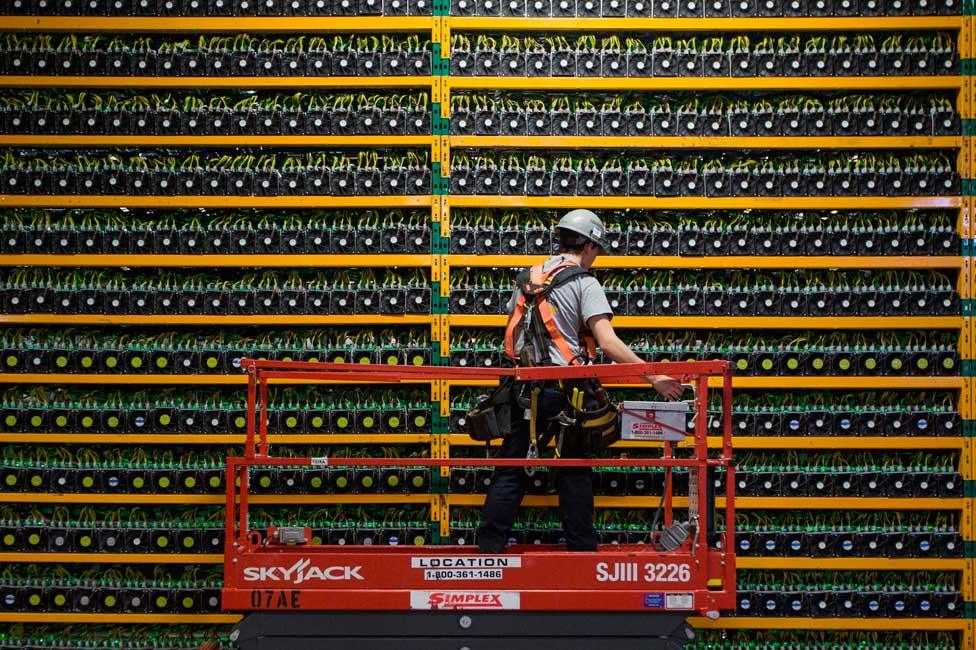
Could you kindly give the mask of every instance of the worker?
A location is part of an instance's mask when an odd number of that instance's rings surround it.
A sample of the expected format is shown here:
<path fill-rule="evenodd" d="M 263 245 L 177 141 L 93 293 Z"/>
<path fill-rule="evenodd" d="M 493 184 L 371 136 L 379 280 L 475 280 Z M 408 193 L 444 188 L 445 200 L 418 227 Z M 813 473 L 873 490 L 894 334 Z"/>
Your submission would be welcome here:
<path fill-rule="evenodd" d="M 561 253 L 521 273 L 508 306 L 509 317 L 505 338 L 505 353 L 516 366 L 560 366 L 588 364 L 595 360 L 594 338 L 606 357 L 616 363 L 634 363 L 642 361 L 616 334 L 612 324 L 613 312 L 600 283 L 588 272 L 598 256 L 606 250 L 605 228 L 598 215 L 588 210 L 576 209 L 563 216 L 556 229 Z M 567 436 L 555 438 L 557 453 L 568 458 L 593 454 L 596 448 L 590 436 L 606 434 L 597 426 L 587 427 L 588 422 L 598 425 L 609 422 L 608 408 L 616 412 L 596 380 L 517 383 L 518 407 L 512 407 L 510 434 L 503 438 L 500 456 L 507 458 L 537 458 L 543 431 L 551 434 L 557 428 Z M 477 531 L 477 540 L 481 553 L 503 553 L 532 470 L 524 467 L 496 467 Z M 569 551 L 596 551 L 598 538 L 594 526 L 592 472 L 590 467 L 561 467 L 554 471 L 565 538 Z M 684 390 L 678 380 L 664 375 L 650 375 L 644 379 L 667 399 L 677 400 Z M 568 427 L 568 415 L 576 424 Z"/>

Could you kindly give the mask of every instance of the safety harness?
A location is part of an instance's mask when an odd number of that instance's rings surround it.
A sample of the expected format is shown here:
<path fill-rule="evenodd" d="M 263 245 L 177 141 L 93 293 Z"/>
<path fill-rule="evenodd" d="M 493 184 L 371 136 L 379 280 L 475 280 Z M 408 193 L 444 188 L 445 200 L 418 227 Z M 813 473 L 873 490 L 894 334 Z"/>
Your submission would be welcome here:
<path fill-rule="evenodd" d="M 549 342 L 554 345 L 569 365 L 582 365 L 596 360 L 596 347 L 591 333 L 584 327 L 579 334 L 580 343 L 586 353 L 574 353 L 554 320 L 554 313 L 548 299 L 555 288 L 575 278 L 590 274 L 574 261 L 564 260 L 544 271 L 544 264 L 538 264 L 520 273 L 516 281 L 519 292 L 516 303 L 507 325 L 504 343 L 505 353 L 514 364 L 525 366 L 552 365 L 549 355 Z M 516 332 L 520 325 L 524 336 L 522 349 L 516 351 Z"/>

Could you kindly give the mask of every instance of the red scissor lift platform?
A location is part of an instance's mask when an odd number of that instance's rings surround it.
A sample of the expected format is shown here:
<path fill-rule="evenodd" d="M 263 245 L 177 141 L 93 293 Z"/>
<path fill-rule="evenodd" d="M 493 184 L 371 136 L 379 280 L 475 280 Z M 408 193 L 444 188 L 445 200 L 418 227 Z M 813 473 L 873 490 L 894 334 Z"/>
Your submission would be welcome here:
<path fill-rule="evenodd" d="M 246 456 L 228 458 L 223 609 L 254 613 L 237 630 L 251 640 L 239 639 L 244 648 L 318 648 L 324 639 L 356 640 L 379 634 L 376 625 L 416 625 L 422 609 L 434 616 L 450 613 L 454 638 L 475 613 L 504 612 L 511 624 L 520 628 L 529 616 L 555 615 L 551 636 L 561 636 L 576 628 L 578 612 L 590 612 L 584 632 L 601 637 L 600 626 L 627 631 L 646 649 L 648 630 L 633 621 L 657 621 L 666 629 L 694 614 L 713 618 L 735 606 L 734 484 L 731 439 L 731 380 L 727 362 L 638 363 L 565 367 L 493 369 L 446 367 L 365 366 L 336 363 L 254 361 L 246 358 L 241 364 L 249 378 Z M 568 552 L 557 546 L 513 546 L 503 555 L 480 555 L 476 548 L 459 546 L 340 546 L 311 544 L 308 529 L 252 530 L 249 525 L 248 469 L 254 466 L 305 467 L 482 466 L 662 467 L 665 476 L 660 518 L 666 529 L 675 523 L 672 471 L 677 467 L 688 470 L 687 539 L 668 552 L 655 543 L 627 545 L 603 545 L 595 552 Z M 695 386 L 693 432 L 682 442 L 660 442 L 661 458 L 540 459 L 276 458 L 269 453 L 266 411 L 269 405 L 268 382 L 292 380 L 394 384 L 409 381 L 497 379 L 507 375 L 524 382 L 595 377 L 605 383 L 643 383 L 643 375 L 667 374 Z M 707 452 L 709 378 L 720 379 L 722 444 L 712 459 Z M 710 488 L 709 471 L 726 471 L 724 529 L 716 533 L 713 528 L 714 496 Z M 436 648 L 437 624 L 416 629 L 423 648 Z M 498 644 L 457 645 L 456 637 L 445 648 L 519 647 L 509 639 Z M 384 631 L 400 647 L 411 647 L 403 631 Z M 632 647 L 602 642 L 600 647 Z M 533 623 L 533 634 L 538 636 L 541 623 Z M 393 613 L 403 613 L 409 618 L 391 619 Z M 559 645 L 575 648 L 566 638 Z"/>

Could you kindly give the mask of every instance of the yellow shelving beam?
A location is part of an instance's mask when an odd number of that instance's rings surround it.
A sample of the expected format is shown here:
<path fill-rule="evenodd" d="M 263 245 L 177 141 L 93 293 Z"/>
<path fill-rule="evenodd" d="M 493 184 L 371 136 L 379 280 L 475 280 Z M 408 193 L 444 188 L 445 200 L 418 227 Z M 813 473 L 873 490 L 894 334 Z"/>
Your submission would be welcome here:
<path fill-rule="evenodd" d="M 218 564 L 223 562 L 223 554 L 188 553 L 164 553 L 160 554 L 140 553 L 72 553 L 21 552 L 0 553 L 0 563 L 131 563 L 198 564 Z"/>
<path fill-rule="evenodd" d="M 390 16 L 266 17 L 143 17 L 5 16 L 0 18 L 0 30 L 113 32 L 158 32 L 169 33 L 192 32 L 292 32 L 304 33 L 327 32 L 411 32 L 430 31 L 433 24 L 432 17 L 414 16 Z"/>
<path fill-rule="evenodd" d="M 94 77 L 72 76 L 1 76 L 0 88 L 125 88 L 129 89 L 168 88 L 274 89 L 278 88 L 315 89 L 383 88 L 387 87 L 406 88 L 419 88 L 431 86 L 432 76 L 353 76 L 331 77 L 204 77 L 116 76 Z"/>
<path fill-rule="evenodd" d="M 803 509 L 900 510 L 961 510 L 966 500 L 961 498 L 873 498 L 851 497 L 803 497 L 802 502 Z M 800 507 L 795 497 L 738 497 L 735 501 L 736 509 L 796 509 Z M 595 496 L 595 506 L 605 508 L 654 508 L 660 504 L 660 497 L 623 497 Z M 449 506 L 459 506 L 480 507 L 484 502 L 485 494 L 449 494 L 447 498 Z M 558 506 L 558 496 L 527 495 L 522 502 L 522 506 Z M 686 508 L 688 503 L 687 497 L 673 497 L 674 508 Z M 725 502 L 724 497 L 717 497 L 715 507 L 724 508 Z"/>
<path fill-rule="evenodd" d="M 595 261 L 594 268 L 621 269 L 710 269 L 743 268 L 766 269 L 894 269 L 960 269 L 964 259 L 960 256 L 741 256 L 711 256 L 699 257 L 602 255 Z M 456 268 L 469 267 L 490 267 L 523 268 L 531 266 L 547 259 L 545 255 L 459 255 L 450 255 L 451 266 Z M 0 256 L 1 265 L 5 256 Z"/>
<path fill-rule="evenodd" d="M 807 149 L 841 149 L 960 148 L 963 139 L 955 136 L 891 137 L 886 136 L 874 137 L 714 137 L 682 136 L 670 137 L 598 137 L 578 136 L 570 137 L 548 136 L 490 136 L 456 135 L 450 138 L 451 146 L 457 148 L 544 148 L 627 149 L 631 148 L 674 149 Z"/>
<path fill-rule="evenodd" d="M 622 316 L 614 316 L 614 326 L 620 328 L 655 328 L 750 329 L 952 329 L 959 329 L 964 319 L 955 316 L 939 317 L 776 317 L 750 316 Z M 466 327 L 505 327 L 508 317 L 500 315 L 450 315 L 451 326 Z"/>
<path fill-rule="evenodd" d="M 210 268 L 218 267 L 239 268 L 245 267 L 288 268 L 360 267 L 430 267 L 432 255 L 418 254 L 364 254 L 332 255 L 252 254 L 229 254 L 225 255 L 211 254 L 137 254 L 127 255 L 105 254 L 25 254 L 21 255 L 0 255 L 0 266 L 109 267 L 191 267 Z M 348 323 L 349 316 L 341 316 Z"/>
<path fill-rule="evenodd" d="M 685 32 L 760 31 L 820 31 L 929 30 L 959 30 L 963 20 L 958 16 L 938 17 L 811 17 L 789 18 L 771 17 L 723 18 L 640 18 L 605 17 L 593 18 L 533 18 L 511 17 L 463 17 L 451 16 L 450 21 L 452 29 L 460 31 L 498 31 L 513 30 L 524 31 L 589 30 L 612 31 Z"/>
<path fill-rule="evenodd" d="M 725 209 L 734 210 L 802 210 L 941 209 L 959 209 L 962 203 L 961 197 L 714 197 L 669 197 L 561 196 L 516 196 L 450 195 L 451 208 L 464 207 L 481 208 L 485 207 L 568 208 L 611 209 L 620 208 L 672 210 L 676 209 L 693 210 Z"/>
<path fill-rule="evenodd" d="M 961 76 L 937 76 L 885 77 L 684 77 L 484 77 L 451 76 L 446 78 L 450 89 L 517 90 L 535 91 L 556 90 L 617 90 L 696 91 L 795 90 L 822 90 L 826 91 L 849 90 L 958 90 L 961 86 Z"/>
<path fill-rule="evenodd" d="M 227 315 L 136 315 L 32 314 L 0 314 L 0 324 L 43 324 L 56 325 L 60 324 L 95 325 L 235 325 L 428 325 L 432 322 L 430 315 L 367 315 L 363 314 L 351 315 Z"/>
<path fill-rule="evenodd" d="M 431 197 L 427 195 L 367 196 L 278 196 L 268 197 L 246 196 L 137 196 L 111 195 L 69 196 L 20 195 L 0 195 L 0 207 L 81 208 L 111 208 L 115 207 L 142 208 L 265 208 L 273 209 L 368 208 L 425 207 L 431 206 Z"/>
<path fill-rule="evenodd" d="M 232 624 L 241 620 L 242 616 L 238 614 L 115 614 L 93 613 L 63 613 L 57 612 L 37 613 L 3 612 L 0 616 L 0 622 L 9 623 L 33 623 L 50 624 L 54 623 L 115 624 Z"/>
<path fill-rule="evenodd" d="M 280 147 L 429 147 L 432 143 L 432 136 L 400 136 L 378 135 L 349 136 L 285 135 L 259 136 L 203 136 L 181 135 L 172 136 L 114 135 L 0 135 L 0 146 L 63 147 L 100 147 L 113 146 L 136 147 L 231 147 L 257 146 Z M 919 147 L 928 146 L 920 143 Z"/>

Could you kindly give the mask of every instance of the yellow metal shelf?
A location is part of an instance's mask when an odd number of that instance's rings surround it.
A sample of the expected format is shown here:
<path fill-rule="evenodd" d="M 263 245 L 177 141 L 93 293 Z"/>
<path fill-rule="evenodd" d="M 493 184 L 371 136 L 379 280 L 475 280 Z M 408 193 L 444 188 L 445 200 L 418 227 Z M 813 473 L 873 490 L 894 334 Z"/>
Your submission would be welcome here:
<path fill-rule="evenodd" d="M 837 630 L 878 630 L 882 631 L 901 630 L 911 630 L 956 631 L 966 629 L 967 621 L 963 618 L 843 618 L 839 617 L 823 618 L 799 618 L 773 617 L 769 618 L 749 617 L 723 617 L 713 620 L 702 617 L 689 617 L 688 622 L 697 628 L 724 629 L 754 629 Z"/>
<path fill-rule="evenodd" d="M 240 434 L 116 434 L 88 433 L 84 434 L 0 433 L 0 444 L 130 444 L 163 445 L 169 444 L 184 445 L 191 444 L 214 445 L 224 444 L 231 445 L 244 445 L 247 435 Z M 279 435 L 269 434 L 268 438 L 269 444 L 414 444 L 430 443 L 432 434 L 352 434 L 311 434 Z"/>
<path fill-rule="evenodd" d="M 963 326 L 963 317 L 773 317 L 751 316 L 628 316 L 620 315 L 613 318 L 614 327 L 650 329 L 660 328 L 737 329 L 959 329 Z M 449 316 L 451 326 L 468 327 L 505 327 L 508 317 L 501 315 L 461 315 L 453 314 Z"/>
<path fill-rule="evenodd" d="M 680 149 L 726 149 L 730 148 L 751 149 L 850 149 L 947 148 L 958 148 L 962 146 L 962 138 L 954 136 L 898 137 L 822 137 L 818 136 L 786 137 L 600 137 L 576 136 L 572 137 L 490 136 L 466 136 L 450 136 L 450 146 L 457 148 L 603 148 L 618 149 L 641 148 Z"/>
<path fill-rule="evenodd" d="M 67 147 L 89 146 L 94 147 L 114 146 L 151 147 L 231 147 L 254 146 L 300 147 L 424 147 L 432 145 L 432 136 L 389 136 L 385 135 L 341 136 L 189 136 L 91 135 L 1 135 L 0 146 Z M 948 147 L 959 145 L 944 145 Z"/>
<path fill-rule="evenodd" d="M 241 620 L 242 615 L 236 614 L 112 614 L 86 613 L 20 613 L 2 612 L 0 616 L 0 622 L 9 623 L 39 623 L 43 624 L 62 623 L 70 623 L 93 624 L 101 623 L 122 624 L 233 624 Z"/>
<path fill-rule="evenodd" d="M 248 377 L 243 372 L 239 375 L 107 375 L 83 374 L 0 374 L 0 384 L 29 383 L 43 384 L 52 383 L 58 384 L 133 385 L 247 385 Z M 268 379 L 270 384 L 305 384 L 320 383 L 343 384 L 367 384 L 372 382 L 358 381 L 286 379 Z M 404 379 L 402 384 L 429 384 L 430 380 Z"/>
<path fill-rule="evenodd" d="M 432 323 L 430 315 L 264 315 L 224 315 L 98 315 L 18 314 L 0 314 L 0 324 L 65 324 L 88 325 L 263 325 L 419 325 Z"/>
<path fill-rule="evenodd" d="M 963 571 L 967 564 L 966 559 L 899 559 L 877 558 L 827 558 L 785 557 L 737 557 L 736 562 L 736 569 L 810 570 L 912 570 Z"/>
<path fill-rule="evenodd" d="M 433 17 L 403 16 L 305 17 L 73 17 L 63 16 L 55 17 L 0 17 L 0 30 L 67 31 L 106 32 L 163 32 L 168 33 L 191 32 L 296 32 L 300 33 L 321 32 L 405 32 L 431 31 L 434 23 Z"/>
<path fill-rule="evenodd" d="M 633 269 L 701 269 L 706 268 L 803 269 L 903 269 L 908 268 L 959 269 L 964 261 L 961 256 L 802 256 L 710 256 L 698 257 L 601 255 L 595 262 L 594 268 Z M 452 267 L 503 267 L 524 268 L 543 261 L 549 256 L 543 255 L 450 255 L 449 262 Z M 4 256 L 0 256 L 0 264 L 4 261 Z"/>
<path fill-rule="evenodd" d="M 858 31 L 875 30 L 956 30 L 962 27 L 962 19 L 958 16 L 945 17 L 886 17 L 866 18 L 862 17 L 738 18 L 624 18 L 601 17 L 595 18 L 532 18 L 510 17 L 450 17 L 449 22 L 452 30 L 484 31 L 529 30 L 547 31 L 566 30 L 697 32 L 702 31 L 811 31 L 854 30 Z"/>
<path fill-rule="evenodd" d="M 963 438 L 945 437 L 887 437 L 883 436 L 867 437 L 841 436 L 733 436 L 733 445 L 735 449 L 808 449 L 812 450 L 829 449 L 941 449 L 958 450 L 964 448 Z M 626 441 L 620 440 L 612 446 L 616 449 L 660 448 L 663 443 L 644 441 Z M 449 434 L 448 441 L 451 446 L 482 446 L 486 443 L 474 440 L 466 434 Z M 708 448 L 722 448 L 722 437 L 712 436 L 708 438 Z M 7 436 L 20 434 L 0 434 L 0 442 L 5 441 Z M 678 443 L 682 447 L 692 447 L 693 443 Z M 492 441 L 492 446 L 500 446 L 501 440 Z"/>
<path fill-rule="evenodd" d="M 140 553 L 60 553 L 24 552 L 22 553 L 0 553 L 0 563 L 134 563 L 144 564 L 153 563 L 176 564 L 218 564 L 223 562 L 223 554 L 162 554 Z"/>
<path fill-rule="evenodd" d="M 40 493 L 0 493 L 0 503 L 97 503 L 127 505 L 132 504 L 186 504 L 219 505 L 226 503 L 224 495 L 174 494 L 68 494 Z M 249 494 L 249 504 L 397 504 L 401 503 L 420 504 L 429 504 L 432 495 L 426 494 L 354 494 L 332 495 L 259 495 Z"/>
<path fill-rule="evenodd" d="M 638 78 L 614 77 L 495 77 L 453 76 L 447 77 L 447 83 L 451 89 L 483 89 L 540 91 L 565 89 L 570 90 L 679 90 L 696 91 L 795 90 L 956 90 L 962 87 L 962 76 L 938 76 L 882 77 L 647 77 Z"/>
<path fill-rule="evenodd" d="M 738 497 L 735 501 L 736 509 L 815 509 L 838 510 L 958 510 L 965 507 L 967 499 L 909 498 L 806 497 L 799 501 L 794 497 Z M 605 508 L 654 508 L 660 504 L 660 497 L 623 497 L 595 496 L 595 506 Z M 485 494 L 448 494 L 447 501 L 449 506 L 463 506 L 480 507 L 484 504 Z M 522 502 L 522 506 L 535 506 L 546 507 L 558 505 L 558 496 L 527 495 Z M 687 508 L 688 497 L 673 497 L 674 508 Z M 716 507 L 725 508 L 725 497 L 717 497 Z"/>
<path fill-rule="evenodd" d="M 138 208 L 265 208 L 277 209 L 292 208 L 298 209 L 341 208 L 431 207 L 431 199 L 429 195 L 379 196 L 281 196 L 267 197 L 245 196 L 144 196 L 102 195 L 80 196 L 8 195 L 0 195 L 0 207 L 47 207 L 108 208 L 115 207 Z"/>
<path fill-rule="evenodd" d="M 94 254 L 61 255 L 51 254 L 26 254 L 22 255 L 0 255 L 0 266 L 141 267 L 231 267 L 235 268 L 250 267 L 316 268 L 329 267 L 429 267 L 432 263 L 432 256 L 421 254 L 374 254 L 325 255 L 271 254 L 262 255 L 170 254 L 138 254 L 134 255 Z M 342 316 L 345 323 L 350 316 Z"/>
<path fill-rule="evenodd" d="M 0 76 L 0 87 L 14 88 L 21 87 L 46 88 L 123 88 L 133 89 L 154 88 L 219 88 L 248 89 L 297 88 L 314 89 L 331 88 L 339 89 L 352 88 L 414 87 L 418 88 L 432 86 L 432 76 L 354 76 L 332 77 L 201 77 L 117 76 L 95 77 L 69 76 Z"/>
<path fill-rule="evenodd" d="M 826 376 L 820 377 L 763 376 L 759 377 L 732 377 L 733 387 L 740 389 L 808 389 L 813 390 L 822 389 L 826 390 L 837 389 L 887 389 L 891 390 L 910 389 L 919 389 L 923 390 L 940 389 L 952 390 L 962 388 L 964 380 L 960 377 L 872 377 L 856 376 L 848 377 Z M 497 385 L 497 382 L 489 380 L 448 380 L 448 386 L 466 386 L 485 387 Z M 641 388 L 648 388 L 646 384 L 608 384 L 608 386 Z M 709 381 L 709 387 L 718 387 L 722 384 L 715 378 Z"/>
<path fill-rule="evenodd" d="M 501 196 L 479 195 L 450 195 L 449 200 L 451 208 L 463 207 L 590 208 L 621 208 L 675 210 L 712 210 L 719 209 L 742 210 L 786 210 L 885 209 L 957 209 L 962 207 L 962 197 L 725 197 L 696 197 L 572 196 Z"/>

